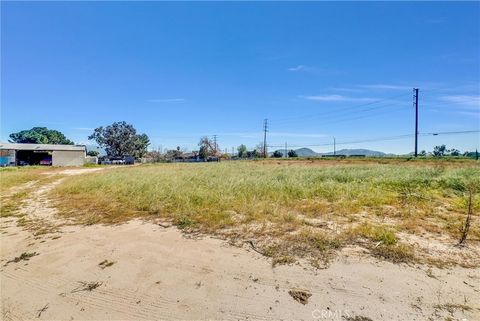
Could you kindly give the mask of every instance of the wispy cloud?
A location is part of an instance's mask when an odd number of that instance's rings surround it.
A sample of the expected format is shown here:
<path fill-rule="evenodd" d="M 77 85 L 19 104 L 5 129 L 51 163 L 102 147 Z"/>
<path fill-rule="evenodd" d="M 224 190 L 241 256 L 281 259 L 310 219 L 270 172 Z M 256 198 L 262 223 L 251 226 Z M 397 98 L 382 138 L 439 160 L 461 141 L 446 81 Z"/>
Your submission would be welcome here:
<path fill-rule="evenodd" d="M 312 66 L 302 65 L 298 65 L 293 67 L 287 68 L 287 71 L 294 72 L 302 72 L 310 74 L 319 75 L 341 75 L 347 73 L 344 71 L 331 69 L 327 67 Z"/>
<path fill-rule="evenodd" d="M 339 87 L 331 87 L 327 89 L 333 91 L 348 92 L 353 93 L 357 93 L 365 91 L 364 89 L 357 88 Z"/>
<path fill-rule="evenodd" d="M 294 72 L 307 71 L 311 69 L 304 65 L 297 65 L 299 66 L 289 68 L 286 70 Z"/>
<path fill-rule="evenodd" d="M 465 115 L 469 116 L 472 116 L 480 119 L 480 111 L 476 111 L 470 112 L 464 111 L 466 112 L 461 112 L 459 113 Z"/>
<path fill-rule="evenodd" d="M 387 84 L 373 84 L 369 85 L 358 85 L 358 87 L 366 89 L 381 90 L 410 90 L 414 87 L 410 86 L 399 85 Z"/>
<path fill-rule="evenodd" d="M 332 95 L 325 95 L 303 96 L 299 96 L 302 98 L 309 100 L 328 102 L 372 102 L 379 99 L 375 98 L 365 97 L 351 97 L 342 95 L 338 95 L 334 94 Z"/>
<path fill-rule="evenodd" d="M 163 99 L 150 99 L 146 101 L 154 103 L 171 102 L 183 102 L 187 100 L 184 98 L 165 98 Z"/>
<path fill-rule="evenodd" d="M 478 95 L 450 95 L 448 96 L 441 96 L 440 99 L 444 101 L 449 103 L 458 104 L 469 107 L 473 107 L 480 108 L 480 96 Z"/>
<path fill-rule="evenodd" d="M 75 127 L 77 128 L 72 128 L 76 130 L 89 131 L 93 131 L 94 129 L 95 128 L 85 127 Z"/>

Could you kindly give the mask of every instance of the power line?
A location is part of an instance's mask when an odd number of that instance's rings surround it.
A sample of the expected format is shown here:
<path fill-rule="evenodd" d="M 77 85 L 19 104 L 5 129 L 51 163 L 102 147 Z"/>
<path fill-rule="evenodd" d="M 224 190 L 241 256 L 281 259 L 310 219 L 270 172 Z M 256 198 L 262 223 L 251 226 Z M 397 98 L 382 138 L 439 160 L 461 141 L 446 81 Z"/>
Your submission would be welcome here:
<path fill-rule="evenodd" d="M 353 120 L 371 117 L 380 114 L 390 113 L 393 109 L 386 110 L 379 113 L 379 112 L 368 114 L 360 115 L 358 116 L 359 113 L 364 112 L 377 111 L 383 109 L 387 107 L 391 107 L 397 109 L 402 109 L 406 107 L 406 105 L 388 104 L 390 105 L 385 105 L 377 106 L 368 109 L 352 112 L 348 115 L 354 114 L 353 115 L 357 114 L 357 117 L 348 117 L 338 118 L 338 116 L 347 116 L 347 114 L 343 115 L 339 114 L 340 115 L 333 115 L 325 117 L 321 117 L 322 121 L 328 121 L 328 124 L 337 123 Z M 281 128 L 290 127 L 290 125 L 294 123 L 303 122 L 303 120 L 293 120 L 289 123 L 275 124 L 275 128 Z M 316 117 L 312 117 L 308 120 L 314 120 Z"/>
<path fill-rule="evenodd" d="M 404 134 L 402 135 L 391 136 L 383 137 L 366 139 L 360 140 L 339 142 L 335 142 L 336 145 L 359 144 L 357 143 L 374 142 L 385 141 L 409 138 L 416 134 Z M 464 134 L 479 133 L 480 130 L 470 130 L 466 131 L 459 131 L 441 132 L 419 133 L 419 136 L 428 136 L 453 135 Z M 324 143 L 322 144 L 317 144 L 295 145 L 290 145 L 290 147 L 314 147 L 331 146 L 335 143 Z M 269 145 L 269 147 L 282 147 L 282 145 Z"/>
<path fill-rule="evenodd" d="M 357 109 L 360 107 L 368 106 L 391 100 L 397 98 L 407 95 L 403 92 L 402 94 L 393 96 L 378 100 L 362 104 L 344 107 L 342 108 L 338 108 L 334 110 L 326 111 L 318 113 L 314 113 L 306 115 L 302 115 L 294 117 L 290 117 L 281 119 L 273 119 L 273 123 L 279 124 L 284 122 L 299 121 L 305 119 L 309 119 L 313 117 L 323 116 L 330 114 L 338 114 L 342 112 L 347 111 L 351 109 Z M 396 105 L 394 104 L 388 104 L 391 105 Z M 361 109 L 357 111 L 362 111 Z"/>
<path fill-rule="evenodd" d="M 384 114 L 391 113 L 391 110 L 384 110 L 386 111 L 377 112 L 374 114 L 370 114 L 362 115 L 354 117 L 347 117 L 345 118 L 335 119 L 332 121 L 328 121 L 328 124 L 335 124 L 354 120 L 363 119 L 375 116 Z M 282 126 L 274 126 L 277 128 L 283 128 L 288 127 L 284 125 Z M 388 106 L 381 106 L 381 107 L 377 109 L 380 109 Z M 406 106 L 401 106 L 401 108 L 404 108 Z"/>
<path fill-rule="evenodd" d="M 430 135 L 436 136 L 439 135 L 452 135 L 461 134 L 476 133 L 480 132 L 480 130 L 469 130 L 467 131 L 457 131 L 441 132 L 437 132 L 423 133 L 419 134 L 425 136 Z"/>
<path fill-rule="evenodd" d="M 418 96 L 419 90 L 418 88 L 414 88 L 413 90 L 414 94 L 413 99 L 414 97 L 414 102 L 413 102 L 415 109 L 415 143 L 414 156 L 417 157 L 418 155 Z"/>

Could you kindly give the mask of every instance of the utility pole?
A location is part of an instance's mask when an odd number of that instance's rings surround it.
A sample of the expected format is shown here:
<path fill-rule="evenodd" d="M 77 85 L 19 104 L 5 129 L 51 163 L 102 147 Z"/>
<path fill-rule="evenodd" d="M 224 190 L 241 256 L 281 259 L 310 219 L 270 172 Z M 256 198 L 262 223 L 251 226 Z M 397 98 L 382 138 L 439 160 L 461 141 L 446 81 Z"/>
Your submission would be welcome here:
<path fill-rule="evenodd" d="M 288 156 L 287 146 L 287 142 L 285 142 L 285 152 L 284 157 L 287 158 Z"/>
<path fill-rule="evenodd" d="M 264 158 L 268 157 L 267 156 L 267 142 L 266 140 L 268 128 L 268 119 L 264 119 L 264 123 L 263 127 L 264 131 L 264 139 L 263 150 Z"/>
<path fill-rule="evenodd" d="M 214 143 L 214 152 L 216 156 L 217 153 L 217 135 L 215 135 L 217 134 L 213 135 Z"/>
<path fill-rule="evenodd" d="M 333 142 L 334 152 L 334 156 L 336 156 L 336 140 L 334 136 L 333 138 Z"/>
<path fill-rule="evenodd" d="M 415 112 L 415 147 L 414 156 L 417 157 L 418 155 L 418 100 L 419 90 L 418 88 L 414 88 L 413 91 L 414 95 L 413 96 L 414 100 Z"/>

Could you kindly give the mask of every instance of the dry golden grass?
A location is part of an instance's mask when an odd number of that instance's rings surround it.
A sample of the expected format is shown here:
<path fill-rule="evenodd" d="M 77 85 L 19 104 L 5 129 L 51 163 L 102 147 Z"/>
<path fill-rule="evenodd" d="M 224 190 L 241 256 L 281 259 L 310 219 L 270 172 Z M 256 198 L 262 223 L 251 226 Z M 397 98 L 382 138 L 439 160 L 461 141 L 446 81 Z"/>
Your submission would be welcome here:
<path fill-rule="evenodd" d="M 12 167 L 0 168 L 0 217 L 17 216 L 18 214 L 18 210 L 26 198 L 40 186 L 48 183 L 59 178 L 59 175 L 49 175 L 61 170 L 60 168 L 56 168 L 41 166 L 31 166 L 29 167 Z"/>
<path fill-rule="evenodd" d="M 358 160 L 347 162 L 332 160 L 323 162 L 302 161 L 298 162 L 284 161 L 232 162 L 196 164 L 162 164 L 120 168 L 69 178 L 54 190 L 53 195 L 63 215 L 73 218 L 84 224 L 107 223 L 120 223 L 135 217 L 167 220 L 187 231 L 216 234 L 234 241 L 254 240 L 258 250 L 273 259 L 274 264 L 291 263 L 297 256 L 327 262 L 336 250 L 346 245 L 359 242 L 377 256 L 396 262 L 410 261 L 414 256 L 413 248 L 399 241 L 397 235 L 400 231 L 420 235 L 424 233 L 448 234 L 452 239 L 457 238 L 465 216 L 465 183 L 480 182 L 480 166 L 473 161 L 445 162 L 432 163 L 428 162 L 382 161 Z M 479 224 L 472 224 L 470 239 L 480 239 Z M 480 198 L 477 191 L 474 201 L 474 212 L 478 213 Z M 478 221 L 478 214 L 474 214 L 474 220 Z"/>
<path fill-rule="evenodd" d="M 30 167 L 10 167 L 0 168 L 0 191 L 2 194 L 14 187 L 33 181 L 40 179 L 43 175 L 42 174 L 48 171 L 50 168 L 35 166 Z"/>

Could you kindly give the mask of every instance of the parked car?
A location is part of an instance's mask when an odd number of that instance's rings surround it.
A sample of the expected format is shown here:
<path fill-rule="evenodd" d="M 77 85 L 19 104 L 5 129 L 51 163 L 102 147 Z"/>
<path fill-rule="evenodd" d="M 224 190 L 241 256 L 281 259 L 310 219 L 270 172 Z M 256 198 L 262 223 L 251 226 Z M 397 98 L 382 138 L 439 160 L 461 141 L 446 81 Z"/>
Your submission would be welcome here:
<path fill-rule="evenodd" d="M 134 164 L 135 160 L 136 159 L 132 156 L 116 156 L 108 157 L 104 156 L 106 157 L 101 157 L 99 161 L 101 163 L 99 164 L 110 165 L 130 165 Z"/>

